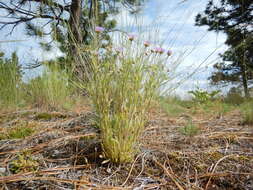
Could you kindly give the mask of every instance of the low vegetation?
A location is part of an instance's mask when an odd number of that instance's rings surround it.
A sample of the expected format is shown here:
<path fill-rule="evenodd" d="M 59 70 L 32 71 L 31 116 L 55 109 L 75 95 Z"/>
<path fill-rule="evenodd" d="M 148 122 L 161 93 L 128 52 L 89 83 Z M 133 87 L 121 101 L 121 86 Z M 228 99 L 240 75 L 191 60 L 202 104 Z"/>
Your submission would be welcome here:
<path fill-rule="evenodd" d="M 35 124 L 37 123 L 29 122 L 18 122 L 18 123 L 12 126 L 7 127 L 9 128 L 4 128 L 1 130 L 0 139 L 0 140 L 9 139 L 22 139 L 32 135 L 36 130 L 37 125 Z"/>
<path fill-rule="evenodd" d="M 53 112 L 54 113 L 42 112 L 37 114 L 36 114 L 34 118 L 36 120 L 50 120 L 60 118 L 66 118 L 67 116 L 61 113 Z"/>
<path fill-rule="evenodd" d="M 26 172 L 34 172 L 38 169 L 39 165 L 38 161 L 35 160 L 32 155 L 30 151 L 28 151 L 24 150 L 24 151 L 17 155 L 17 157 L 10 162 L 10 169 L 14 174 Z"/>
<path fill-rule="evenodd" d="M 239 111 L 247 104 L 235 107 L 227 112 L 221 117 L 208 114 L 202 108 L 196 105 L 197 113 L 191 113 L 189 106 L 178 100 L 176 104 L 186 111 L 173 116 L 161 107 L 153 107 L 147 111 L 142 132 L 136 142 L 136 150 L 134 158 L 130 163 L 118 164 L 113 164 L 108 155 L 105 155 L 104 140 L 102 134 L 102 129 L 97 121 L 101 121 L 97 114 L 91 114 L 90 110 L 81 114 L 70 112 L 68 117 L 63 117 L 59 115 L 67 115 L 66 111 L 57 113 L 48 111 L 44 112 L 31 111 L 27 112 L 15 112 L 1 115 L 4 119 L 1 124 L 1 133 L 6 135 L 0 141 L 0 184 L 6 184 L 9 189 L 16 189 L 25 182 L 25 186 L 35 189 L 42 186 L 50 187 L 57 185 L 62 188 L 74 189 L 78 187 L 86 189 L 91 188 L 95 185 L 101 189 L 126 188 L 136 188 L 141 186 L 140 180 L 145 180 L 147 184 L 142 186 L 149 188 L 152 184 L 161 189 L 165 186 L 161 181 L 166 181 L 166 186 L 172 189 L 180 186 L 185 189 L 202 188 L 209 186 L 210 175 L 215 178 L 212 181 L 212 187 L 225 190 L 228 186 L 243 189 L 250 179 L 253 163 L 253 158 L 249 151 L 252 146 L 252 125 L 246 123 L 242 126 L 243 119 Z M 108 129 L 116 132 L 114 138 L 120 135 L 119 128 Z M 126 159 L 125 155 L 117 155 L 117 158 Z M 115 113 L 114 119 L 120 112 L 119 111 Z M 132 142 L 127 139 L 126 144 Z M 127 130 L 124 134 L 130 135 Z M 109 176 L 111 180 L 105 181 Z M 194 102 L 188 101 L 193 106 Z M 232 166 L 241 166 L 238 172 L 238 167 Z M 209 110 L 210 113 L 216 110 Z M 50 182 L 45 184 L 45 180 Z"/>
<path fill-rule="evenodd" d="M 191 119 L 188 119 L 188 120 L 185 126 L 184 126 L 180 128 L 179 129 L 180 133 L 186 136 L 193 137 L 191 136 L 197 135 L 200 131 L 200 129 L 195 125 Z"/>

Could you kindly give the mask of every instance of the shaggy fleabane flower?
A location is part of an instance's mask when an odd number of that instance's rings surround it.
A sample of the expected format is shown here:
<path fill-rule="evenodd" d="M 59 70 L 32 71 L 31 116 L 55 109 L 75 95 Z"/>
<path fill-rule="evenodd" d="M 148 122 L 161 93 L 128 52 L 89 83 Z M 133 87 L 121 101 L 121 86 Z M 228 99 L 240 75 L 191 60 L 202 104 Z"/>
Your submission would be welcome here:
<path fill-rule="evenodd" d="M 168 50 L 167 53 L 168 56 L 171 56 L 172 55 L 172 51 L 170 50 Z"/>
<path fill-rule="evenodd" d="M 144 44 L 145 47 L 148 47 L 152 44 L 148 41 L 145 41 Z"/>
<path fill-rule="evenodd" d="M 128 40 L 133 41 L 135 39 L 135 35 L 133 34 L 129 34 L 128 36 Z"/>
<path fill-rule="evenodd" d="M 105 28 L 98 26 L 95 27 L 95 32 L 99 33 L 104 32 Z"/>
<path fill-rule="evenodd" d="M 165 50 L 163 48 L 159 47 L 158 47 L 154 49 L 155 54 L 156 53 L 163 54 Z"/>

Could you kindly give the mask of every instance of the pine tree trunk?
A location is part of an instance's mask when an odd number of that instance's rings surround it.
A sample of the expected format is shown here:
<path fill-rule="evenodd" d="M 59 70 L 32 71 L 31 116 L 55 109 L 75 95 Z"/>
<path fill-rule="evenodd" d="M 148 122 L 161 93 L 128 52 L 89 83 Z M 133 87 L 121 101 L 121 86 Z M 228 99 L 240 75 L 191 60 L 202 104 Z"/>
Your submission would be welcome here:
<path fill-rule="evenodd" d="M 80 48 L 82 45 L 83 41 L 83 37 L 81 29 L 81 23 L 82 5 L 82 1 L 84 0 L 72 0 L 70 11 L 69 26 L 69 32 L 70 52 L 69 50 L 70 55 L 73 59 L 72 69 L 74 76 L 78 78 L 84 80 L 82 79 L 87 78 L 89 67 L 89 62 L 84 58 L 83 53 L 84 52 L 80 52 Z"/>
<path fill-rule="evenodd" d="M 82 37 L 80 28 L 81 10 L 81 6 L 82 0 L 72 0 L 70 11 L 70 21 L 69 19 L 70 34 L 69 34 L 72 39 L 71 41 L 73 41 L 78 44 L 81 43 L 82 43 Z"/>
<path fill-rule="evenodd" d="M 245 97 L 247 98 L 251 97 L 250 96 L 248 88 L 248 83 L 246 69 L 245 65 L 243 64 L 241 68 L 242 70 L 242 80 L 244 91 Z"/>

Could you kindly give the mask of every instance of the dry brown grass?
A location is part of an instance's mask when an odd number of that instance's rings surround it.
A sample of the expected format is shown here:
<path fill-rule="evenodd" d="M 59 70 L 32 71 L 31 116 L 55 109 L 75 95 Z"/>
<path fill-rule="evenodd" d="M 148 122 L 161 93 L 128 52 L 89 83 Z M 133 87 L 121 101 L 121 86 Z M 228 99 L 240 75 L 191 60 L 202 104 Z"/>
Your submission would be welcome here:
<path fill-rule="evenodd" d="M 0 189 L 25 189 L 29 188 L 36 189 L 44 188 L 49 189 L 164 189 L 196 190 L 221 189 L 253 189 L 253 126 L 241 125 L 241 114 L 237 111 L 230 112 L 221 117 L 206 115 L 183 115 L 175 117 L 169 117 L 159 109 L 153 109 L 150 114 L 148 123 L 141 139 L 140 151 L 132 164 L 114 165 L 105 162 L 100 145 L 99 132 L 93 125 L 92 120 L 93 116 L 92 112 L 72 113 L 61 113 L 67 116 L 39 122 L 41 127 L 32 136 L 17 140 L 0 140 L 0 167 L 6 170 L 4 174 L 0 174 Z M 38 169 L 34 171 L 15 174 L 11 172 L 11 163 L 25 150 L 31 152 L 31 156 L 39 163 Z M 11 119 L 6 119 L 0 124 L 2 128 L 7 127 L 14 121 L 20 120 L 32 122 L 38 113 L 33 111 L 6 114 L 5 117 L 11 117 Z M 200 133 L 192 137 L 183 136 L 178 129 L 186 124 L 187 117 L 191 117 L 194 124 L 200 126 Z"/>

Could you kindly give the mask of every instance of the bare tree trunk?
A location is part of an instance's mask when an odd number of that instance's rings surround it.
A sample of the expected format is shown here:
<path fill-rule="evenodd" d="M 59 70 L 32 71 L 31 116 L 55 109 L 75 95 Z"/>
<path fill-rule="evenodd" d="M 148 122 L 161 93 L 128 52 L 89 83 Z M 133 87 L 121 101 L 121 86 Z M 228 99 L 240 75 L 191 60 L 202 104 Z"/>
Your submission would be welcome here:
<path fill-rule="evenodd" d="M 82 36 L 80 28 L 81 12 L 81 6 L 82 0 L 72 0 L 70 11 L 70 21 L 69 19 L 70 34 L 69 34 L 72 39 L 71 41 L 73 41 L 78 44 L 81 43 L 82 43 Z"/>
<path fill-rule="evenodd" d="M 71 6 L 70 8 L 69 29 L 69 34 L 70 49 L 69 53 L 71 53 L 71 57 L 73 58 L 72 69 L 74 76 L 80 79 L 82 79 L 86 77 L 88 68 L 87 62 L 85 61 L 81 52 L 80 51 L 80 46 L 82 45 L 83 41 L 83 37 L 81 29 L 81 24 L 82 4 L 82 0 L 72 0 Z"/>
<path fill-rule="evenodd" d="M 247 98 L 251 97 L 250 96 L 248 88 L 248 83 L 246 69 L 245 64 L 242 64 L 242 68 L 241 66 L 242 72 L 242 80 L 244 91 L 245 97 Z"/>
<path fill-rule="evenodd" d="M 91 71 L 91 68 L 89 54 L 84 52 L 80 52 L 80 47 L 82 46 L 83 40 L 84 38 L 85 40 L 85 36 L 84 32 L 86 32 L 86 36 L 88 32 L 89 31 L 81 31 L 84 30 L 81 26 L 82 8 L 82 4 L 83 0 L 72 0 L 71 6 L 70 9 L 69 30 L 69 34 L 70 50 L 71 56 L 73 59 L 73 68 L 72 66 L 73 72 L 75 77 L 77 77 L 82 80 L 87 80 Z M 91 17 L 95 17 L 92 13 L 94 8 L 97 7 L 97 0 L 92 0 L 91 2 L 91 6 L 90 10 L 91 12 Z"/>
<path fill-rule="evenodd" d="M 247 68 L 246 64 L 247 60 L 247 55 L 245 54 L 247 54 L 245 50 L 244 49 L 243 59 L 242 68 L 241 66 L 242 72 L 242 74 L 243 84 L 245 97 L 248 98 L 250 97 L 248 86 L 248 79 Z M 243 42 L 245 45 L 245 34 L 244 36 Z"/>

